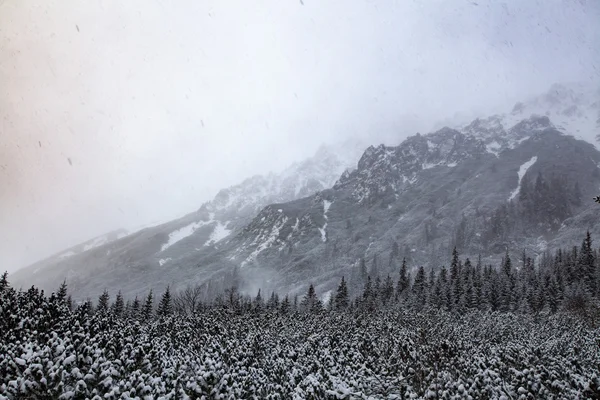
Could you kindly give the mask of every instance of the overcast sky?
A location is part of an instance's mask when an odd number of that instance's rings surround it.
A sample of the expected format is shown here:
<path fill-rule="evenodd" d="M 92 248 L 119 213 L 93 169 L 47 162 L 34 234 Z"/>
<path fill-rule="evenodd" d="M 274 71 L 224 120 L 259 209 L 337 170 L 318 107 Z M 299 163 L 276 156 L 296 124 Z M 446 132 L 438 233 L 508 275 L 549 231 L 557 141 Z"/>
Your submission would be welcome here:
<path fill-rule="evenodd" d="M 438 121 L 454 115 L 504 110 L 525 96 L 543 91 L 556 81 L 597 80 L 600 67 L 600 1 L 551 0 L 471 1 L 454 0 L 384 1 L 369 0 L 174 0 L 0 0 L 0 269 L 14 269 L 105 232 L 161 220 L 195 210 L 219 190 L 256 173 L 276 171 L 313 153 L 322 142 L 333 142 L 354 134 L 394 145 L 417 130 L 426 131 Z"/>

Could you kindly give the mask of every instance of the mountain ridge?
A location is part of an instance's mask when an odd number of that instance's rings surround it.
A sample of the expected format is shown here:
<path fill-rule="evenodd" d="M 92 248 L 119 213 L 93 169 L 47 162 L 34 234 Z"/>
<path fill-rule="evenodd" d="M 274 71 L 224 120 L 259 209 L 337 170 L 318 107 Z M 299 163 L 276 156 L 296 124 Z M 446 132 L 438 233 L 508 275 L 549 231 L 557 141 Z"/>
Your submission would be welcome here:
<path fill-rule="evenodd" d="M 360 264 L 367 262 L 377 273 L 396 273 L 401 258 L 407 258 L 413 266 L 421 262 L 431 267 L 446 262 L 453 246 L 471 256 L 484 252 L 490 262 L 516 243 L 539 255 L 559 241 L 579 240 L 580 228 L 576 223 L 593 224 L 598 218 L 560 190 L 564 199 L 553 199 L 552 207 L 564 208 L 557 222 L 537 220 L 527 214 L 528 226 L 517 220 L 524 217 L 520 191 L 522 184 L 531 186 L 534 174 L 544 173 L 539 187 L 551 186 L 560 174 L 568 184 L 579 184 L 579 202 L 600 188 L 600 154 L 593 144 L 576 139 L 547 115 L 534 113 L 526 118 L 517 119 L 528 107 L 520 105 L 510 118 L 500 113 L 452 128 L 446 127 L 424 135 L 411 135 L 397 146 L 369 146 L 351 169 L 336 162 L 331 150 L 323 149 L 316 153 L 321 163 L 297 163 L 279 175 L 251 177 L 238 186 L 220 191 L 214 199 L 181 219 L 163 224 L 160 229 L 145 230 L 112 246 L 120 256 L 107 263 L 97 249 L 79 263 L 92 263 L 87 275 L 70 280 L 74 292 L 94 295 L 105 287 L 114 290 L 121 289 L 132 295 L 170 285 L 176 290 L 190 284 L 210 285 L 215 293 L 233 281 L 243 280 L 244 289 L 251 292 L 260 287 L 302 291 L 310 281 L 319 282 L 319 291 L 327 293 L 342 275 L 354 276 Z M 329 174 L 327 179 L 298 179 L 299 170 L 312 177 Z M 238 189 L 245 185 L 252 188 L 252 196 L 239 196 Z"/>

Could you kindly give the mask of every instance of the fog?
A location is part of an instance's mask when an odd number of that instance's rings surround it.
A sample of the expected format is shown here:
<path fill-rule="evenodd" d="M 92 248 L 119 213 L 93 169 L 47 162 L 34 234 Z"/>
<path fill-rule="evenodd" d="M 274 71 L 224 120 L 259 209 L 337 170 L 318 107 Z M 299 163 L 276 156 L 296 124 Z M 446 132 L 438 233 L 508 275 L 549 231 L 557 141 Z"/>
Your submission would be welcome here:
<path fill-rule="evenodd" d="M 503 110 L 528 95 L 546 90 L 553 82 L 598 80 L 600 7 L 598 1 L 455 1 L 261 0 L 247 1 L 67 0 L 0 0 L 0 269 L 12 271 L 58 251 L 111 230 L 162 221 L 195 210 L 219 190 L 254 174 L 281 170 L 292 162 L 311 155 L 321 143 L 335 143 L 348 137 L 365 137 L 370 142 L 399 143 L 406 135 L 428 131 L 440 121 L 459 115 L 468 116 Z"/>

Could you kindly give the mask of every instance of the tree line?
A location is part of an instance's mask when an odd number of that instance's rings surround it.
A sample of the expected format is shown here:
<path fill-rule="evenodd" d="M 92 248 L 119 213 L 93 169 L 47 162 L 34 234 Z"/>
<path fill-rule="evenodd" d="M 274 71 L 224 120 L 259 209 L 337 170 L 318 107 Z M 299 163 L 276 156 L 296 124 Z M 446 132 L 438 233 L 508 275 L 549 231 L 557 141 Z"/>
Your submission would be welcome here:
<path fill-rule="evenodd" d="M 266 295 L 259 289 L 255 296 L 241 293 L 235 284 L 211 298 L 207 297 L 205 286 L 191 286 L 174 294 L 169 286 L 159 297 L 151 291 L 142 299 L 125 300 L 120 291 L 112 302 L 106 290 L 95 303 L 90 299 L 76 306 L 68 295 L 66 281 L 51 297 L 63 300 L 69 309 L 79 308 L 85 313 L 109 313 L 118 317 L 130 317 L 143 321 L 175 314 L 192 315 L 216 308 L 239 314 L 275 311 L 282 314 L 300 312 L 314 313 L 349 310 L 359 312 L 371 312 L 378 309 L 394 307 L 410 310 L 437 309 L 461 313 L 472 310 L 523 313 L 555 313 L 560 310 L 573 311 L 587 315 L 596 310 L 600 294 L 599 250 L 593 248 L 591 236 L 588 231 L 581 245 L 544 254 L 535 260 L 524 252 L 520 260 L 513 260 L 507 251 L 499 266 L 484 265 L 480 257 L 473 262 L 468 258 L 462 259 L 455 247 L 448 267 L 427 270 L 422 266 L 411 270 L 404 259 L 397 277 L 389 275 L 382 278 L 378 273 L 376 258 L 370 269 L 363 258 L 352 272 L 354 285 L 349 285 L 347 278 L 342 276 L 336 289 L 326 298 L 320 296 L 312 283 L 303 295 L 280 295 L 274 291 Z M 16 290 L 9 288 L 7 273 L 0 278 L 0 290 L 12 290 L 12 297 L 17 296 Z M 32 288 L 26 292 L 26 297 L 44 296 L 42 291 Z"/>

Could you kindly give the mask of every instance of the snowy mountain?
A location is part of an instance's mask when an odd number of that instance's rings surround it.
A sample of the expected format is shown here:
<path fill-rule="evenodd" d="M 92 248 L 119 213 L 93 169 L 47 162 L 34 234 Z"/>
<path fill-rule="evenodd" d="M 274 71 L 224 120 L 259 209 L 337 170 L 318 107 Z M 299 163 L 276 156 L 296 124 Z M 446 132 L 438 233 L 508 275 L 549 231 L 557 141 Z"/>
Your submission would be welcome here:
<path fill-rule="evenodd" d="M 497 139 L 519 122 L 532 116 L 545 116 L 549 118 L 557 130 L 593 144 L 598 148 L 600 144 L 600 87 L 581 83 L 572 83 L 568 84 L 555 84 L 545 93 L 514 105 L 511 111 L 482 119 L 477 119 L 473 122 L 458 128 L 459 130 L 474 134 L 480 134 L 483 139 L 490 139 L 487 144 L 494 145 L 493 139 Z M 509 136 L 504 140 L 514 143 L 514 139 Z"/>
<path fill-rule="evenodd" d="M 311 281 L 316 285 L 319 293 L 329 293 L 344 275 L 351 285 L 357 285 L 358 265 L 367 264 L 373 275 L 397 274 L 402 259 L 406 258 L 411 266 L 437 267 L 446 262 L 454 246 L 465 256 L 476 258 L 480 253 L 487 262 L 498 261 L 508 249 L 518 258 L 523 250 L 534 256 L 543 256 L 544 250 L 568 243 L 577 244 L 585 228 L 600 235 L 599 213 L 584 200 L 596 195 L 600 187 L 600 152 L 591 142 L 596 139 L 597 105 L 595 91 L 576 91 L 570 86 L 555 85 L 548 93 L 517 105 L 512 112 L 478 119 L 454 128 L 445 127 L 428 134 L 411 136 L 396 146 L 372 146 L 358 154 L 356 143 L 322 148 L 311 159 L 295 164 L 282 173 L 251 177 L 239 185 L 224 190 L 198 210 L 179 219 L 148 229 L 53 264 L 32 276 L 33 266 L 16 274 L 12 279 L 18 284 L 34 284 L 54 290 L 66 275 L 74 297 L 96 296 L 105 288 L 133 295 L 143 293 L 151 288 L 160 291 L 168 284 L 175 290 L 194 284 L 204 284 L 206 289 L 218 293 L 234 282 L 247 292 L 274 289 L 285 292 L 304 291 Z"/>
<path fill-rule="evenodd" d="M 178 219 L 130 233 L 122 230 L 102 236 L 62 252 L 57 255 L 16 272 L 11 278 L 17 286 L 29 287 L 33 284 L 52 291 L 66 278 L 75 292 L 79 286 L 82 294 L 87 292 L 87 282 L 91 282 L 90 295 L 104 288 L 118 287 L 122 282 L 112 282 L 102 276 L 110 276 L 113 270 L 123 268 L 130 272 L 126 280 L 134 280 L 142 285 L 153 285 L 151 281 L 144 283 L 144 271 L 158 269 L 162 277 L 161 282 L 170 277 L 169 270 L 174 260 L 186 256 L 193 258 L 202 253 L 209 253 L 218 248 L 230 237 L 245 226 L 266 205 L 277 202 L 285 202 L 309 195 L 332 186 L 337 178 L 346 170 L 356 168 L 356 162 L 364 149 L 364 144 L 356 140 L 349 140 L 335 146 L 321 146 L 315 155 L 301 162 L 295 163 L 279 174 L 272 173 L 265 176 L 258 175 L 247 179 L 239 184 L 220 191 L 213 200 L 204 204 L 197 210 Z"/>

